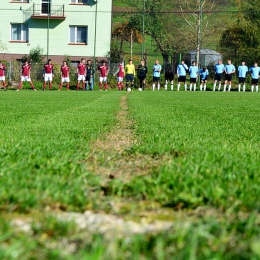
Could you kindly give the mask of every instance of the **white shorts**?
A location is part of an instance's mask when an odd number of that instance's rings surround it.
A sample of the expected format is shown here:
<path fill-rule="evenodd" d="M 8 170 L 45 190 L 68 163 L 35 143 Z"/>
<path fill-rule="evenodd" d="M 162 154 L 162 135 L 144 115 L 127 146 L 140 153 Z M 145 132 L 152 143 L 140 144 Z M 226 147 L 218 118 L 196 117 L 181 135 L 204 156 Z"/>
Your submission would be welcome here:
<path fill-rule="evenodd" d="M 1 76 L 0 79 L 0 81 L 5 81 L 5 76 Z"/>
<path fill-rule="evenodd" d="M 64 78 L 63 76 L 61 79 L 62 84 L 63 83 L 65 82 L 69 83 L 70 81 L 69 77 Z"/>
<path fill-rule="evenodd" d="M 47 73 L 45 74 L 44 75 L 44 81 L 52 81 L 52 73 Z"/>
<path fill-rule="evenodd" d="M 102 83 L 103 82 L 107 82 L 107 77 L 100 77 L 99 81 Z"/>
<path fill-rule="evenodd" d="M 85 76 L 83 75 L 78 75 L 78 81 L 85 81 Z"/>
<path fill-rule="evenodd" d="M 121 77 L 117 77 L 117 82 L 123 82 L 123 79 L 125 78 Z"/>
<path fill-rule="evenodd" d="M 21 76 L 21 81 L 24 82 L 24 81 L 31 82 L 31 79 L 27 76 Z"/>

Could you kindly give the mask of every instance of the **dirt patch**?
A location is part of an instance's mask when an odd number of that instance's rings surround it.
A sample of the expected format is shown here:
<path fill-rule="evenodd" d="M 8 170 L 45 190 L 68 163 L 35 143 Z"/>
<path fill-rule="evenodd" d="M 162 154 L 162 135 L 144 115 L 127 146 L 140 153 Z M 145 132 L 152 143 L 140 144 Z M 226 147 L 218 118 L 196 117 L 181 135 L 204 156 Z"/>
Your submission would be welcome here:
<path fill-rule="evenodd" d="M 91 145 L 91 153 L 87 159 L 88 165 L 88 170 L 102 176 L 104 184 L 114 178 L 120 178 L 123 182 L 127 182 L 133 177 L 137 175 L 146 175 L 153 167 L 157 167 L 159 162 L 159 158 L 153 158 L 148 155 L 131 154 L 131 147 L 138 142 L 137 141 L 133 130 L 134 121 L 129 119 L 129 115 L 127 101 L 128 94 L 121 98 L 120 106 L 121 108 L 116 117 L 117 119 L 117 124 L 108 133 L 97 140 Z"/>

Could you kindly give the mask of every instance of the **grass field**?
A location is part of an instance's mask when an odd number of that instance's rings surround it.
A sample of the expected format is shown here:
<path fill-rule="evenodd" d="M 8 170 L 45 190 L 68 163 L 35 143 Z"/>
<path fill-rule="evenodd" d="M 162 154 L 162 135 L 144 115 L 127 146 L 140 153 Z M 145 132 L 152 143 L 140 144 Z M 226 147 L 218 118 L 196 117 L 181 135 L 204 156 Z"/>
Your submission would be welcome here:
<path fill-rule="evenodd" d="M 0 138 L 0 260 L 19 259 L 89 259 L 94 260 L 107 259 L 260 259 L 260 190 L 259 186 L 260 153 L 259 122 L 260 116 L 259 93 L 217 92 L 196 92 L 134 91 L 129 94 L 112 90 L 107 92 L 52 91 L 48 92 L 23 90 L 18 93 L 14 91 L 0 91 L 0 99 L 2 107 Z M 87 227 L 71 216 L 75 213 L 89 223 Z M 129 230 L 124 230 L 125 225 L 130 225 Z M 103 221 L 103 217 L 109 217 L 109 220 Z"/>

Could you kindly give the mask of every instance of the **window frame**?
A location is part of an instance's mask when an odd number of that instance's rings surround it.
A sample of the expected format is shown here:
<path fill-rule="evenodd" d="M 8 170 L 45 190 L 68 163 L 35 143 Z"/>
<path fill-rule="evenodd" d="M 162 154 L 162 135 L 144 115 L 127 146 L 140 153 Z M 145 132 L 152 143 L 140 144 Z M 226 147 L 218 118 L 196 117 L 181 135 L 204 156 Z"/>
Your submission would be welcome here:
<path fill-rule="evenodd" d="M 70 5 L 89 5 L 89 0 L 74 0 L 70 0 Z M 85 1 L 87 2 L 85 4 L 84 1 Z M 81 1 L 83 2 L 79 2 L 80 1 Z"/>
<path fill-rule="evenodd" d="M 12 3 L 29 3 L 29 0 L 9 0 L 11 4 Z"/>
<path fill-rule="evenodd" d="M 68 44 L 71 45 L 88 45 L 88 25 L 69 25 L 69 40 Z M 86 30 L 86 42 L 78 42 L 76 41 L 78 37 L 78 28 L 85 28 Z M 74 28 L 75 32 L 74 33 L 74 42 L 71 41 L 71 28 Z"/>
<path fill-rule="evenodd" d="M 10 42 L 17 42 L 28 43 L 29 41 L 29 24 L 27 23 L 10 23 Z M 13 34 L 12 31 L 14 25 L 21 25 L 20 33 L 21 37 L 21 39 L 19 40 L 12 39 Z M 24 34 L 23 35 L 23 31 L 26 31 L 26 39 L 23 38 Z"/>

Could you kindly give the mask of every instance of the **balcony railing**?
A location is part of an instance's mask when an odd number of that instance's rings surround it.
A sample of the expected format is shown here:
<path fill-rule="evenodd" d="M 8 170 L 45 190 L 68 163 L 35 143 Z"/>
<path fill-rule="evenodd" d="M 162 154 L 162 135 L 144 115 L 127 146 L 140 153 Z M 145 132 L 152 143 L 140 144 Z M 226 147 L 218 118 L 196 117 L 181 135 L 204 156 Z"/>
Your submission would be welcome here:
<path fill-rule="evenodd" d="M 10 0 L 10 2 L 15 3 L 29 3 L 29 0 Z"/>
<path fill-rule="evenodd" d="M 65 16 L 64 9 L 64 5 L 52 5 L 47 3 L 44 3 L 40 4 L 33 4 L 32 8 L 30 8 L 31 14 L 31 18 L 38 19 L 47 19 L 49 16 L 49 19 L 60 19 L 64 20 L 66 18 Z"/>

